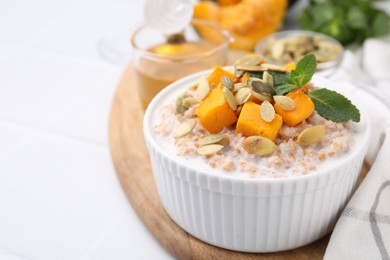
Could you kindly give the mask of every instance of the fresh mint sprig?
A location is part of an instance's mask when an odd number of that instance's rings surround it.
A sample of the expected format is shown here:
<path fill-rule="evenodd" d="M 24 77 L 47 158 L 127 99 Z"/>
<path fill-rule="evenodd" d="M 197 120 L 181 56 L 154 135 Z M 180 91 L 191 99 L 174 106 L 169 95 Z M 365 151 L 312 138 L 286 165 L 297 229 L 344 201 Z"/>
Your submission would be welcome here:
<path fill-rule="evenodd" d="M 295 70 L 291 71 L 290 79 L 292 83 L 298 86 L 303 86 L 310 81 L 316 70 L 317 65 L 316 58 L 314 54 L 307 54 L 309 55 L 305 55 L 302 59 L 300 59 L 296 66 Z"/>
<path fill-rule="evenodd" d="M 316 70 L 317 65 L 316 58 L 314 54 L 308 54 L 299 60 L 296 66 L 295 70 L 293 70 L 290 74 L 290 80 L 284 84 L 276 88 L 276 91 L 278 95 L 284 95 L 294 90 L 302 87 L 307 83 L 310 81 Z"/>
<path fill-rule="evenodd" d="M 314 103 L 315 109 L 319 115 L 329 120 L 336 122 L 345 122 L 349 120 L 356 122 L 360 122 L 360 111 L 352 104 L 350 100 L 335 91 L 330 90 L 323 88 L 310 91 L 308 95 Z M 284 95 L 297 89 L 301 88 L 311 80 L 315 72 L 317 64 L 315 55 L 309 54 L 303 57 L 297 64 L 296 69 L 290 73 L 290 81 L 276 88 L 277 95 Z"/>
<path fill-rule="evenodd" d="M 350 100 L 335 91 L 323 88 L 319 88 L 321 89 L 316 89 L 309 92 L 308 95 L 311 99 L 315 105 L 315 109 L 319 115 L 325 118 L 334 122 L 345 122 L 349 120 L 356 122 L 360 122 L 360 113 L 356 106 L 352 104 Z"/>

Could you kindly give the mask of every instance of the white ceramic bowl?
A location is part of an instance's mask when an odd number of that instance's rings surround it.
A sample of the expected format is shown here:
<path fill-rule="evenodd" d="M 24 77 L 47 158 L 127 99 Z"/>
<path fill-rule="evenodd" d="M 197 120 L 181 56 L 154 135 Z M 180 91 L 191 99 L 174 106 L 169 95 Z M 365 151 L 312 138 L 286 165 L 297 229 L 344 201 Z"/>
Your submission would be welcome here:
<path fill-rule="evenodd" d="M 196 162 L 189 161 L 178 156 L 167 147 L 163 142 L 153 135 L 153 127 L 156 123 L 159 109 L 173 100 L 188 87 L 194 85 L 201 75 L 208 75 L 211 70 L 186 77 L 172 84 L 158 94 L 149 105 L 144 118 L 144 133 L 152 164 L 155 181 L 161 201 L 166 211 L 173 220 L 186 231 L 203 241 L 227 249 L 249 252 L 271 252 L 288 250 L 308 244 L 320 238 L 331 231 L 341 211 L 354 190 L 368 145 L 370 129 L 366 112 L 357 100 L 349 97 L 360 110 L 361 114 L 361 121 L 358 126 L 363 133 L 352 151 L 323 170 L 315 171 L 303 176 L 274 179 L 252 179 L 233 177 Z M 312 81 L 318 86 L 334 89 L 337 84 L 323 78 L 315 77 Z"/>

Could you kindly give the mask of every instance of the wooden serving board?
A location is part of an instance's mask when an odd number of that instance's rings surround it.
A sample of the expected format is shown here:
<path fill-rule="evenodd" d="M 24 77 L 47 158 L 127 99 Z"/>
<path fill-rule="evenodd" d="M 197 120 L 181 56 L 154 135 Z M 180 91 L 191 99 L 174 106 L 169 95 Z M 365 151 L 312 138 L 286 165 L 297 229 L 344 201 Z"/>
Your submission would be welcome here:
<path fill-rule="evenodd" d="M 133 70 L 130 65 L 123 74 L 113 101 L 109 128 L 110 148 L 115 169 L 122 187 L 134 209 L 145 225 L 160 243 L 174 256 L 180 259 L 229 259 L 233 258 L 250 259 L 322 259 L 329 240 L 330 234 L 309 245 L 293 250 L 278 253 L 256 254 L 237 252 L 223 249 L 204 243 L 187 233 L 172 221 L 163 208 L 159 199 L 153 177 L 149 156 L 143 136 L 142 124 L 144 112 L 133 83 Z M 363 168 L 362 179 L 369 168 L 366 164 Z"/>

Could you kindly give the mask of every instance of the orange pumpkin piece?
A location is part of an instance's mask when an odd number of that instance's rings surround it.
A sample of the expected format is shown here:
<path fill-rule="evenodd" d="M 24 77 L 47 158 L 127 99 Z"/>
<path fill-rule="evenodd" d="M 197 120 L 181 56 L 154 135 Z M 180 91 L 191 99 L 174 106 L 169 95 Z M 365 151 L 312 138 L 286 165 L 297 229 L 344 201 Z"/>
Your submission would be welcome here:
<path fill-rule="evenodd" d="M 215 23 L 227 30 L 233 35 L 234 41 L 229 45 L 233 48 L 245 50 L 253 50 L 255 45 L 259 40 L 276 31 L 282 26 L 287 7 L 287 0 L 262 0 L 220 1 L 198 1 L 194 7 L 194 17 L 207 20 Z M 215 37 L 218 35 L 207 32 L 200 31 L 201 36 L 211 42 L 216 42 Z M 230 2 L 226 6 L 224 2 Z"/>
<path fill-rule="evenodd" d="M 306 119 L 313 113 L 314 109 L 314 104 L 309 96 L 306 95 L 302 89 L 299 89 L 289 93 L 287 96 L 293 99 L 295 103 L 295 109 L 288 111 L 283 109 L 275 103 L 274 107 L 276 112 L 283 118 L 284 123 L 291 127 L 295 126 L 299 124 Z"/>
<path fill-rule="evenodd" d="M 217 86 L 220 82 L 221 78 L 224 76 L 226 76 L 230 78 L 234 81 L 235 80 L 235 76 L 231 73 L 221 68 L 221 66 L 216 66 L 212 72 L 208 77 L 209 85 L 214 84 Z"/>
<path fill-rule="evenodd" d="M 201 101 L 197 110 L 196 109 L 196 114 L 199 119 L 201 124 L 207 131 L 213 134 L 220 132 L 223 128 L 228 127 L 235 123 L 237 119 L 236 113 L 230 108 L 226 102 L 224 97 L 221 83 L 216 88 L 212 89 L 207 97 Z"/>
<path fill-rule="evenodd" d="M 263 136 L 272 140 L 275 140 L 278 134 L 283 122 L 281 116 L 275 114 L 275 118 L 271 122 L 267 122 L 262 119 L 260 115 L 260 105 L 250 101 L 249 101 L 244 104 L 237 123 L 236 130 L 237 133 L 240 133 L 245 136 L 251 136 L 258 135 Z"/>
<path fill-rule="evenodd" d="M 293 61 L 292 63 L 288 63 L 284 65 L 284 66 L 287 71 L 288 72 L 290 73 L 291 71 L 296 69 L 296 65 Z"/>

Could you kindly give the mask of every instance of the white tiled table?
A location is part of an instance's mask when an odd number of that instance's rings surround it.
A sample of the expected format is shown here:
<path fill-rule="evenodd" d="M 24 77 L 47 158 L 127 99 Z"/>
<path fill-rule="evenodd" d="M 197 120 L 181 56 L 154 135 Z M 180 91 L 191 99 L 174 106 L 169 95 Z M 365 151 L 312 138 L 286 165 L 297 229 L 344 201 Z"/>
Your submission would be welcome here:
<path fill-rule="evenodd" d="M 0 1 L 0 259 L 170 259 L 171 257 L 148 232 L 126 199 L 116 177 L 111 160 L 108 145 L 108 122 L 111 103 L 117 83 L 131 53 L 128 41 L 130 33 L 142 19 L 142 0 L 32 0 Z M 108 52 L 107 46 L 113 46 L 112 52 Z"/>

